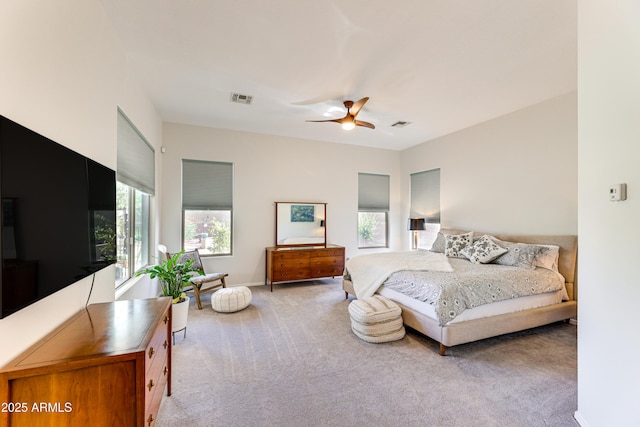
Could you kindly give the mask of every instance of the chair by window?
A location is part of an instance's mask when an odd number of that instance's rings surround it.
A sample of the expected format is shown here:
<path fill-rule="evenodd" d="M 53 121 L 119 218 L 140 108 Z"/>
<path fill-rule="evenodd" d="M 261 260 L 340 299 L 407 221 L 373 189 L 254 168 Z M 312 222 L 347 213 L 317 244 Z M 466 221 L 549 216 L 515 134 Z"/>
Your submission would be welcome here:
<path fill-rule="evenodd" d="M 204 292 L 210 291 L 221 287 L 226 288 L 225 278 L 229 275 L 226 273 L 206 273 L 199 254 L 197 250 L 183 252 L 179 259 L 180 262 L 185 262 L 189 260 L 193 260 L 192 268 L 205 272 L 205 274 L 198 276 L 194 276 L 190 281 L 192 286 L 185 288 L 185 291 L 193 291 L 195 296 L 198 309 L 202 309 L 201 299 L 200 295 Z M 167 250 L 166 246 L 162 245 L 158 245 L 159 251 L 165 254 L 168 259 L 172 256 Z"/>

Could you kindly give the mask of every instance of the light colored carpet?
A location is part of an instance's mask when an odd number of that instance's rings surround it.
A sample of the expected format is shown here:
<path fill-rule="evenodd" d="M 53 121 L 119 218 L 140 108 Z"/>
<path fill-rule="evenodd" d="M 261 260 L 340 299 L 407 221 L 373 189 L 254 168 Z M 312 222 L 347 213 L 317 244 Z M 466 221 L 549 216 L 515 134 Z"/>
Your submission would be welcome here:
<path fill-rule="evenodd" d="M 186 340 L 178 333 L 173 351 L 173 396 L 163 398 L 156 426 L 495 426 L 578 426 L 573 417 L 577 404 L 576 326 L 561 323 L 450 348 L 446 357 L 440 357 L 438 343 L 410 329 L 401 341 L 373 345 L 359 339 L 351 332 L 348 310 L 350 300 L 345 300 L 338 279 L 275 286 L 272 294 L 266 286 L 252 287 L 253 302 L 246 310 L 228 314 L 214 312 L 205 293 L 201 311 L 191 305 Z"/>

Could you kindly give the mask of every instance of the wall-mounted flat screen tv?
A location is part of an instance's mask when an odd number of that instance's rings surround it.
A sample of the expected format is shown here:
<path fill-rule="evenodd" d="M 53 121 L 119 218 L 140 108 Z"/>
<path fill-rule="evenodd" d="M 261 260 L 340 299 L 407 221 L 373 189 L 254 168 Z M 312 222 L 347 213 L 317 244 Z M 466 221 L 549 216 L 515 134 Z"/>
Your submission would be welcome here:
<path fill-rule="evenodd" d="M 115 234 L 116 204 L 115 171 L 0 115 L 0 193 L 2 204 L 0 237 L 1 241 L 2 276 L 0 283 L 0 317 L 5 317 L 74 283 L 114 263 L 116 258 L 116 238 Z"/>

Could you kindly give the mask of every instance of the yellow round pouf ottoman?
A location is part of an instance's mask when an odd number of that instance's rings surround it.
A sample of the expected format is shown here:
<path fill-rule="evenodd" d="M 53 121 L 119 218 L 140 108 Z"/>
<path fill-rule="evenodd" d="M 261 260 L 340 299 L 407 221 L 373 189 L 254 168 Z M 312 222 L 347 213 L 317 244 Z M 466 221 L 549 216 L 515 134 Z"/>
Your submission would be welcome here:
<path fill-rule="evenodd" d="M 212 294 L 211 301 L 212 309 L 218 312 L 229 313 L 239 311 L 244 309 L 250 305 L 252 298 L 251 290 L 245 286 L 223 288 Z"/>

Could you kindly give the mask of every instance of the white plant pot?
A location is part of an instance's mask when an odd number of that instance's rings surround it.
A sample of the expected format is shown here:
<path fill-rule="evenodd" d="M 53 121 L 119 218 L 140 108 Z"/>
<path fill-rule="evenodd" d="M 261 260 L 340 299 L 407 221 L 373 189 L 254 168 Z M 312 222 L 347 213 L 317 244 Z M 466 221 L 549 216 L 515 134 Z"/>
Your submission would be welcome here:
<path fill-rule="evenodd" d="M 186 328 L 189 308 L 189 303 L 190 297 L 185 297 L 187 298 L 183 301 L 172 305 L 172 332 L 180 331 Z"/>

